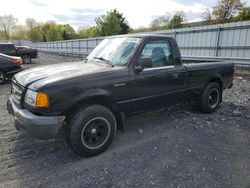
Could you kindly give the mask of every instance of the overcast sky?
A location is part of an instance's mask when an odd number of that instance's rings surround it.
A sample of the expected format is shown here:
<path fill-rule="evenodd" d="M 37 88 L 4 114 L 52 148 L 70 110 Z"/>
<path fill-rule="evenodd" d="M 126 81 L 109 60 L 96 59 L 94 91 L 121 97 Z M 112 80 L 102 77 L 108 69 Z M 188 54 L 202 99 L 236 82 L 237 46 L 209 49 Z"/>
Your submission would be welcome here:
<path fill-rule="evenodd" d="M 69 0 L 71 1 L 65 0 L 6 0 L 1 3 L 0 10 L 0 15 L 11 14 L 17 18 L 20 24 L 24 24 L 26 18 L 33 18 L 38 21 L 43 21 L 51 20 L 60 23 L 68 23 L 74 26 L 74 28 L 90 26 L 95 25 L 95 17 L 104 14 L 108 11 L 115 8 L 124 15 L 132 28 L 137 28 L 141 26 L 148 26 L 152 19 L 157 16 L 168 13 L 168 14 L 172 14 L 176 11 L 185 11 L 187 21 L 197 21 L 201 19 L 200 16 L 203 11 L 208 7 L 209 8 L 216 4 L 216 0 Z"/>

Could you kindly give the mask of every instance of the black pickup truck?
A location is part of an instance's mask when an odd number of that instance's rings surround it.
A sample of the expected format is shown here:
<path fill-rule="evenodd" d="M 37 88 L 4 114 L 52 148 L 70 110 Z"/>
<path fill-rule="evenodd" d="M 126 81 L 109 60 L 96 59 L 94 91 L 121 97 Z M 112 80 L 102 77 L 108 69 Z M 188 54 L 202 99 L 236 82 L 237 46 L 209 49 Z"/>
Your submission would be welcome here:
<path fill-rule="evenodd" d="M 37 58 L 38 56 L 38 51 L 35 49 L 30 48 L 25 46 L 17 46 L 17 48 L 14 44 L 10 43 L 0 43 L 0 53 L 2 53 L 10 56 L 14 56 L 21 57 L 23 62 L 23 63 L 27 64 L 31 63 L 32 59 Z"/>
<path fill-rule="evenodd" d="M 125 118 L 131 115 L 187 101 L 193 101 L 199 104 L 200 109 L 207 114 L 215 111 L 222 100 L 223 90 L 231 87 L 234 75 L 234 64 L 227 62 L 205 62 L 195 63 L 187 62 L 183 64 L 179 50 L 175 40 L 166 36 L 156 35 L 134 35 L 132 36 L 111 37 L 103 40 L 84 61 L 45 66 L 29 69 L 17 74 L 13 77 L 11 96 L 7 104 L 7 109 L 14 117 L 17 130 L 23 131 L 38 139 L 49 139 L 55 137 L 61 127 L 65 127 L 67 140 L 74 151 L 80 155 L 87 156 L 99 154 L 107 148 L 115 135 L 117 129 L 123 129 Z"/>

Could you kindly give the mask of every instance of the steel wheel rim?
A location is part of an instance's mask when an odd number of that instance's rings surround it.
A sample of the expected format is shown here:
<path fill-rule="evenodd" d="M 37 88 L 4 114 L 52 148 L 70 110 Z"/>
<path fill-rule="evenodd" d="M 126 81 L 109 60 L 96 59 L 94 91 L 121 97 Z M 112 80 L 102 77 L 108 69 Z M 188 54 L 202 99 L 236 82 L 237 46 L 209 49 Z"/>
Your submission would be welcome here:
<path fill-rule="evenodd" d="M 29 64 L 30 62 L 30 58 L 26 56 L 23 57 L 23 61 L 25 64 Z"/>
<path fill-rule="evenodd" d="M 4 77 L 3 73 L 0 72 L 0 83 L 3 83 L 5 79 L 5 75 Z"/>
<path fill-rule="evenodd" d="M 209 96 L 208 101 L 209 105 L 211 108 L 215 108 L 218 104 L 219 100 L 219 93 L 218 89 L 215 88 L 211 90 Z"/>
<path fill-rule="evenodd" d="M 23 61 L 26 65 L 27 61 L 27 57 L 23 57 Z"/>
<path fill-rule="evenodd" d="M 103 146 L 107 141 L 110 135 L 111 129 L 110 123 L 104 118 L 102 117 L 96 117 L 88 121 L 82 130 L 81 135 L 81 139 L 82 143 L 86 148 L 91 149 L 97 149 Z"/>

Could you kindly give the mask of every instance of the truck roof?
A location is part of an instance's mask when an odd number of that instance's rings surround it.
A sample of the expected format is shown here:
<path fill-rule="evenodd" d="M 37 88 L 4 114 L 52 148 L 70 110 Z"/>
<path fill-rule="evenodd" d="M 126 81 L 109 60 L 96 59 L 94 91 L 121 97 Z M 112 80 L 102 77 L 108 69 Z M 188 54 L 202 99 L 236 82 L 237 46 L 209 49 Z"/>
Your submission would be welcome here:
<path fill-rule="evenodd" d="M 138 33 L 140 34 L 132 34 L 122 35 L 118 35 L 107 37 L 109 38 L 124 37 L 136 37 L 140 38 L 153 37 L 160 37 L 172 39 L 174 37 L 166 36 L 168 35 L 158 34 L 149 34 L 151 33 L 147 34 L 142 34 Z"/>

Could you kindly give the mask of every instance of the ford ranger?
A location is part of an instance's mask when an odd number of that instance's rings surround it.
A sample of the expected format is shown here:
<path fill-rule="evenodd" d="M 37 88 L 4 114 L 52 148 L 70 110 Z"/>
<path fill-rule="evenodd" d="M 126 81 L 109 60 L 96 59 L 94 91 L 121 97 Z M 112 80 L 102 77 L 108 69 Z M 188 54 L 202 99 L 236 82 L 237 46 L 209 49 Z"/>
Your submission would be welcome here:
<path fill-rule="evenodd" d="M 68 143 L 77 154 L 84 156 L 91 156 L 103 152 L 108 146 L 116 134 L 117 128 L 123 130 L 125 118 L 131 115 L 187 101 L 193 101 L 199 104 L 200 110 L 205 113 L 213 113 L 222 101 L 223 91 L 232 86 L 234 74 L 234 64 L 229 62 L 194 62 L 182 61 L 181 55 L 175 39 L 166 36 L 156 35 L 130 35 L 125 36 L 117 36 L 104 39 L 89 55 L 84 61 L 79 62 L 42 66 L 26 70 L 15 75 L 12 82 L 11 96 L 7 103 L 8 112 L 14 116 L 16 130 L 22 131 L 37 139 L 50 139 L 56 137 L 60 128 L 64 127 Z"/>

